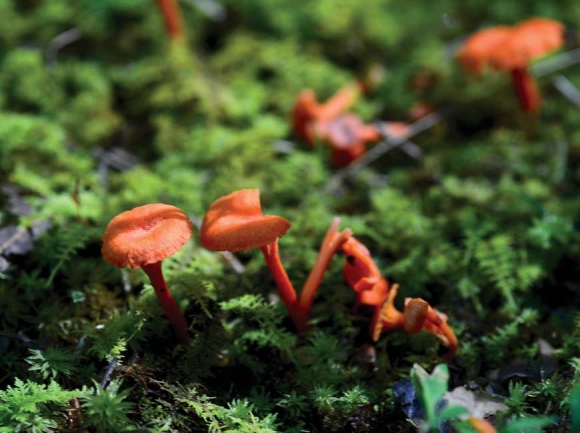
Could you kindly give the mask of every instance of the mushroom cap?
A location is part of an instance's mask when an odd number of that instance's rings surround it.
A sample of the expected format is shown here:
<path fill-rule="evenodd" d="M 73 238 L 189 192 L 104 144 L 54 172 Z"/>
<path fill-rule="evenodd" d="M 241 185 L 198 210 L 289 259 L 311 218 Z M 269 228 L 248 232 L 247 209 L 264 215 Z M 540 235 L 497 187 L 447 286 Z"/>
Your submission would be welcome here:
<path fill-rule="evenodd" d="M 410 333 L 417 333 L 421 331 L 427 318 L 429 308 L 429 304 L 421 298 L 415 298 L 411 299 L 406 299 L 405 306 L 403 313 L 404 317 L 404 329 Z"/>
<path fill-rule="evenodd" d="M 564 34 L 564 26 L 557 21 L 545 18 L 531 18 L 511 27 L 505 26 L 500 26 L 482 30 L 473 34 L 466 42 L 458 55 L 458 60 L 468 69 L 478 73 L 487 64 L 497 70 L 510 70 L 524 67 L 534 58 L 542 56 L 558 48 L 563 44 Z"/>
<path fill-rule="evenodd" d="M 342 246 L 341 248 L 346 257 L 346 260 L 343 269 L 343 274 L 346 281 L 357 293 L 371 289 L 382 277 L 379 270 L 366 246 L 359 241 L 352 235 Z"/>
<path fill-rule="evenodd" d="M 515 26 L 511 30 L 512 34 L 507 43 L 492 56 L 490 58 L 490 65 L 496 69 L 509 70 L 523 67 L 529 63 L 532 59 L 542 56 L 562 46 L 564 39 L 564 26 L 560 23 L 554 20 L 543 18 L 531 18 Z"/>
<path fill-rule="evenodd" d="M 491 57 L 498 49 L 508 39 L 511 34 L 511 28 L 507 26 L 497 26 L 478 31 L 472 35 L 465 41 L 458 55 L 459 62 L 467 69 L 473 72 L 480 72 L 489 61 Z"/>
<path fill-rule="evenodd" d="M 137 268 L 161 261 L 177 252 L 188 240 L 192 234 L 191 223 L 187 215 L 176 206 L 158 203 L 140 206 L 128 211 L 122 212 L 111 220 L 103 235 L 102 255 L 105 261 L 120 268 L 127 266 L 131 268 Z"/>
<path fill-rule="evenodd" d="M 200 231 L 201 244 L 208 249 L 218 251 L 228 251 L 235 252 L 264 246 L 273 242 L 284 235 L 292 224 L 283 217 L 272 215 L 263 215 L 261 208 L 258 189 L 244 189 L 236 191 L 213 202 L 205 215 Z"/>

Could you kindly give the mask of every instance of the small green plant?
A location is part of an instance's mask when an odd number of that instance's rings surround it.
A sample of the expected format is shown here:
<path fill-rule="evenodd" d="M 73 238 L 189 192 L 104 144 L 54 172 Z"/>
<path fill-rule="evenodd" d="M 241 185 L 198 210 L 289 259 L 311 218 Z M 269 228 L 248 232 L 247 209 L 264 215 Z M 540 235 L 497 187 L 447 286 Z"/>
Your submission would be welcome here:
<path fill-rule="evenodd" d="M 86 414 L 87 418 L 87 424 L 96 428 L 98 432 L 108 433 L 112 433 L 130 430 L 134 427 L 129 418 L 134 405 L 133 403 L 126 401 L 130 393 L 130 390 L 120 391 L 121 382 L 113 379 L 106 388 L 95 382 L 94 393 L 84 395 L 81 400 L 83 401 L 82 407 Z"/>
<path fill-rule="evenodd" d="M 411 379 L 416 390 L 419 403 L 424 411 L 425 419 L 419 426 L 421 432 L 437 432 L 441 422 L 447 420 L 456 419 L 460 416 L 468 414 L 468 410 L 458 405 L 446 406 L 440 409 L 438 407 L 442 398 L 448 389 L 449 370 L 447 364 L 441 364 L 435 367 L 435 368 L 430 376 L 420 365 L 415 364 L 411 371 Z"/>
<path fill-rule="evenodd" d="M 55 347 L 48 347 L 45 351 L 32 349 L 29 351 L 33 354 L 25 359 L 31 366 L 28 371 L 35 371 L 43 380 L 54 379 L 61 376 L 68 378 L 77 370 L 73 363 L 75 356 L 67 350 Z"/>
<path fill-rule="evenodd" d="M 63 417 L 68 401 L 76 397 L 81 397 L 87 393 L 87 389 L 70 391 L 63 388 L 52 379 L 48 385 L 39 384 L 29 380 L 25 382 L 20 379 L 16 378 L 13 386 L 9 386 L 4 390 L 0 390 L 0 433 L 12 433 L 20 431 L 43 433 L 49 433 L 55 431 Z"/>

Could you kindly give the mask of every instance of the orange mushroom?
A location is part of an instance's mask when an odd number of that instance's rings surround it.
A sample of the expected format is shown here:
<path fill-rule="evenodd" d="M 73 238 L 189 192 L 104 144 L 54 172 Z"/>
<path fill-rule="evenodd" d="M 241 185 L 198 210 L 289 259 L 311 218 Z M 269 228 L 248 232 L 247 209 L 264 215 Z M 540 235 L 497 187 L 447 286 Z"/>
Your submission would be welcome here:
<path fill-rule="evenodd" d="M 346 260 L 343 270 L 344 278 L 357 294 L 357 301 L 354 307 L 355 309 L 362 305 L 374 306 L 375 310 L 370 327 L 370 331 L 373 341 L 378 341 L 382 332 L 403 327 L 408 333 L 416 333 L 423 330 L 434 334 L 441 339 L 450 350 L 447 357 L 452 358 L 457 351 L 458 341 L 452 330 L 447 324 L 447 316 L 435 310 L 425 301 L 419 298 L 413 299 L 407 297 L 404 311 L 400 312 L 394 305 L 399 286 L 395 284 L 391 287 L 386 279 L 382 277 L 367 248 L 356 239 L 357 238 L 352 237 L 342 244 L 342 249 L 346 256 Z"/>
<path fill-rule="evenodd" d="M 405 307 L 403 312 L 404 320 L 404 326 L 407 331 L 411 333 L 415 333 L 423 330 L 435 335 L 449 348 L 449 352 L 445 357 L 449 359 L 454 357 L 458 348 L 458 341 L 453 331 L 447 323 L 447 316 L 433 308 L 427 302 L 420 298 L 405 298 Z"/>
<path fill-rule="evenodd" d="M 162 274 L 162 261 L 177 252 L 188 240 L 192 234 L 191 224 L 187 215 L 177 207 L 165 204 L 149 204 L 121 213 L 111 220 L 103 235 L 102 255 L 105 261 L 120 268 L 142 268 L 149 278 L 164 312 L 170 321 L 179 340 L 184 344 L 189 344 L 189 336 L 187 330 L 187 323 L 179 307 L 173 298 Z"/>
<path fill-rule="evenodd" d="M 329 122 L 318 125 L 317 135 L 320 139 L 329 141 L 332 149 L 331 158 L 332 164 L 336 167 L 344 167 L 365 153 L 367 143 L 381 138 L 380 131 L 373 125 L 365 125 L 358 116 L 350 113 L 346 113 L 339 116 Z"/>
<path fill-rule="evenodd" d="M 279 290 L 283 301 L 297 330 L 301 333 L 306 330 L 310 310 L 315 293 L 334 254 L 351 235 L 350 228 L 338 233 L 339 218 L 334 219 L 325 237 L 316 262 L 305 283 L 299 301 L 295 290 L 280 260 L 278 249 L 278 238 L 283 236 L 290 227 L 290 222 L 283 217 L 263 214 L 261 208 L 258 189 L 246 189 L 234 192 L 215 201 L 207 212 L 202 223 L 200 236 L 202 245 L 210 250 L 235 252 L 259 247 Z"/>
<path fill-rule="evenodd" d="M 525 112 L 535 112 L 539 110 L 541 103 L 541 98 L 534 78 L 528 70 L 528 64 L 534 58 L 542 56 L 553 50 L 560 48 L 563 43 L 564 33 L 564 26 L 557 21 L 545 18 L 531 18 L 511 27 L 505 26 L 500 26 L 482 30 L 472 35 L 464 44 L 458 55 L 458 59 L 466 69 L 479 73 L 487 63 L 496 70 L 509 70 L 511 74 L 514 88 L 519 100 L 521 109 Z"/>
<path fill-rule="evenodd" d="M 325 129 L 325 125 L 344 111 L 354 103 L 360 92 L 360 86 L 356 83 L 349 83 L 337 92 L 334 96 L 324 103 L 318 103 L 315 93 L 311 90 L 305 90 L 301 92 L 294 105 L 292 111 L 292 123 L 295 134 L 300 138 L 312 145 L 317 137 L 317 131 Z"/>
<path fill-rule="evenodd" d="M 211 250 L 236 252 L 259 247 L 263 254 L 268 268 L 273 276 L 282 298 L 297 329 L 302 332 L 305 328 L 295 290 L 280 260 L 278 249 L 278 238 L 283 236 L 292 225 L 288 220 L 279 216 L 262 214 L 258 189 L 245 189 L 236 191 L 213 202 L 204 217 L 200 231 L 201 244 L 206 248 Z"/>

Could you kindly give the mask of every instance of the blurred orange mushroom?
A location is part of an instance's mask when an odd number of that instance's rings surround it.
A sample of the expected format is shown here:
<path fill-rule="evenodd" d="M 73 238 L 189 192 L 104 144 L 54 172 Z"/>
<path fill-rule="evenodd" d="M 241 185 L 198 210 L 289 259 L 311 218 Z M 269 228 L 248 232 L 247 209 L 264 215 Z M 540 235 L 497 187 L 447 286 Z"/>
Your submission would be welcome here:
<path fill-rule="evenodd" d="M 541 103 L 541 97 L 534 78 L 528 70 L 528 64 L 533 59 L 544 55 L 562 46 L 564 37 L 564 26 L 555 20 L 544 18 L 531 18 L 513 26 L 500 26 L 482 30 L 474 34 L 465 42 L 458 55 L 458 59 L 465 68 L 474 72 L 479 72 L 488 64 L 496 70 L 509 70 L 511 74 L 514 88 L 519 100 L 521 109 L 525 112 L 535 112 L 539 110 Z"/>
<path fill-rule="evenodd" d="M 324 103 L 319 103 L 313 90 L 305 90 L 301 92 L 294 105 L 292 111 L 292 124 L 294 132 L 298 137 L 312 145 L 317 137 L 317 131 L 325 129 L 325 124 L 329 122 L 348 109 L 354 102 L 361 91 L 359 83 L 349 83 L 342 88 L 332 97 Z"/>
<path fill-rule="evenodd" d="M 381 138 L 380 131 L 373 125 L 366 125 L 356 114 L 347 113 L 339 116 L 329 122 L 320 125 L 316 135 L 322 140 L 328 141 L 331 147 L 331 163 L 336 167 L 344 167 L 365 153 L 367 143 Z"/>
<path fill-rule="evenodd" d="M 179 307 L 172 296 L 162 274 L 162 261 L 177 252 L 188 240 L 192 234 L 191 224 L 187 215 L 177 207 L 165 204 L 148 204 L 122 213 L 113 218 L 107 227 L 102 238 L 102 254 L 105 261 L 120 268 L 141 268 L 148 276 L 163 310 L 173 326 L 177 337 L 184 344 L 189 344 L 189 336 L 187 330 L 187 323 Z"/>

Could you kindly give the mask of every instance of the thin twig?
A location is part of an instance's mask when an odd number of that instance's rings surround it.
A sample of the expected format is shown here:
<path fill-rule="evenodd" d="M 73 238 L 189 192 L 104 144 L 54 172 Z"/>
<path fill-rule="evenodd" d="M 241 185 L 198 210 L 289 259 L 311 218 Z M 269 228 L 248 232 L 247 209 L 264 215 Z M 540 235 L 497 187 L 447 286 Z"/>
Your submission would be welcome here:
<path fill-rule="evenodd" d="M 100 382 L 100 386 L 104 389 L 106 388 L 109 382 L 110 377 L 114 369 L 117 365 L 118 361 L 116 358 L 112 358 L 114 359 L 109 363 L 107 367 L 104 375 L 101 381 Z"/>
<path fill-rule="evenodd" d="M 580 91 L 572 82 L 562 75 L 558 75 L 553 81 L 553 83 L 557 90 L 573 104 L 578 107 L 580 107 Z"/>
<path fill-rule="evenodd" d="M 29 234 L 27 228 L 23 228 L 21 227 L 10 237 L 4 242 L 0 245 L 0 254 L 7 250 L 9 248 L 15 243 L 23 236 Z"/>
<path fill-rule="evenodd" d="M 531 66 L 530 70 L 534 76 L 541 77 L 579 63 L 580 63 L 580 47 L 557 55 Z"/>
<path fill-rule="evenodd" d="M 58 53 L 61 49 L 70 44 L 80 39 L 82 35 L 80 31 L 75 27 L 61 33 L 51 40 L 47 46 L 45 56 L 46 54 L 46 62 L 48 70 L 52 71 L 56 62 Z"/>
<path fill-rule="evenodd" d="M 214 21 L 223 21 L 226 16 L 226 9 L 218 1 L 214 0 L 189 0 L 189 3 L 196 7 L 204 14 L 210 19 Z"/>

